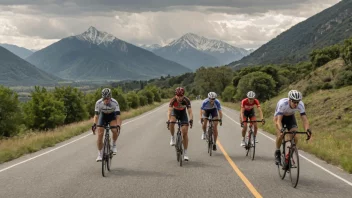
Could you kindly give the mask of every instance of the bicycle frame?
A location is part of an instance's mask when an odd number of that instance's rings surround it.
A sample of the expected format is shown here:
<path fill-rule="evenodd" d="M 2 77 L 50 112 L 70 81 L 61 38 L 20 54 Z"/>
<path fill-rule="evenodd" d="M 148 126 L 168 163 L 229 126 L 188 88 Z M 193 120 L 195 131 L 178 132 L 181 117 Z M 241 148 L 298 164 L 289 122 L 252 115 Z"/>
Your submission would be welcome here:
<path fill-rule="evenodd" d="M 182 165 L 183 157 L 184 153 L 183 150 L 184 152 L 183 145 L 183 139 L 181 129 L 182 125 L 180 120 L 175 121 L 177 122 L 167 122 L 167 124 L 174 123 L 175 123 L 179 126 L 178 127 L 176 135 L 176 141 L 175 148 L 176 152 L 177 160 L 180 164 L 181 167 Z"/>

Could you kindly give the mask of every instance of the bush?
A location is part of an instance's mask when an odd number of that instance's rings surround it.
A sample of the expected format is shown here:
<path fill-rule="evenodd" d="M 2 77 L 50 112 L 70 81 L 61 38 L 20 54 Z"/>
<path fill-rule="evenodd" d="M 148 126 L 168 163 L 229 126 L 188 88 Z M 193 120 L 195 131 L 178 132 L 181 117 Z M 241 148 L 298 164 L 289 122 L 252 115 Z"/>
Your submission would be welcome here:
<path fill-rule="evenodd" d="M 352 38 L 345 40 L 343 45 L 342 46 L 341 51 L 341 55 L 344 60 L 347 66 L 348 65 L 352 65 Z"/>
<path fill-rule="evenodd" d="M 322 85 L 321 89 L 325 90 L 328 89 L 332 89 L 333 87 L 331 83 L 326 82 Z"/>
<path fill-rule="evenodd" d="M 126 97 L 130 107 L 133 108 L 138 108 L 140 104 L 140 100 L 138 94 L 136 92 L 132 91 L 128 93 L 127 93 Z"/>
<path fill-rule="evenodd" d="M 153 93 L 154 97 L 154 101 L 159 102 L 161 102 L 160 89 L 153 85 L 153 86 L 148 85 L 148 87 L 147 85 L 145 89 L 148 90 L 149 90 Z"/>
<path fill-rule="evenodd" d="M 122 90 L 122 88 L 118 87 L 120 88 L 116 88 L 112 89 L 112 98 L 113 98 L 118 102 L 120 109 L 120 111 L 125 111 L 129 110 L 129 107 L 128 102 Z"/>
<path fill-rule="evenodd" d="M 147 104 L 153 104 L 154 100 L 154 95 L 152 91 L 145 89 L 142 90 L 137 93 L 140 95 L 146 96 L 145 97 L 147 98 Z"/>
<path fill-rule="evenodd" d="M 313 51 L 310 55 L 310 58 L 314 69 L 320 67 L 324 65 L 330 61 L 336 59 L 340 57 L 340 46 L 338 45 L 332 45 L 334 46 L 329 46 L 322 49 L 318 49 Z"/>
<path fill-rule="evenodd" d="M 339 88 L 345 86 L 352 85 L 352 71 L 348 70 L 346 71 L 342 71 L 339 73 L 337 75 L 334 82 L 334 86 L 335 88 Z"/>
<path fill-rule="evenodd" d="M 73 88 L 69 86 L 70 87 L 64 87 L 58 88 L 56 87 L 54 91 L 54 95 L 56 99 L 64 103 L 65 118 L 64 123 L 65 124 L 81 121 L 87 118 L 88 114 L 87 110 L 83 101 L 86 101 L 85 97 L 82 92 L 77 89 L 78 88 Z"/>
<path fill-rule="evenodd" d="M 226 87 L 222 94 L 222 100 L 225 102 L 233 101 L 232 100 L 235 93 L 235 88 L 231 85 L 230 85 Z"/>
<path fill-rule="evenodd" d="M 141 94 L 138 94 L 139 98 L 140 106 L 144 106 L 148 104 L 148 98 L 145 96 Z"/>
<path fill-rule="evenodd" d="M 63 101 L 57 101 L 52 93 L 48 92 L 44 87 L 42 88 L 36 86 L 34 91 L 31 93 L 32 99 L 24 105 L 24 116 L 25 122 L 27 127 L 31 129 L 36 129 L 43 130 L 52 129 L 60 125 L 64 124 L 65 117 L 65 107 Z"/>
<path fill-rule="evenodd" d="M 240 100 L 245 97 L 246 97 L 246 93 L 251 90 L 255 92 L 256 94 L 256 98 L 262 101 L 264 101 L 270 98 L 276 94 L 275 90 L 276 84 L 275 86 L 275 82 L 272 77 L 265 73 L 261 72 L 254 72 L 246 75 L 242 77 L 238 85 L 236 92 L 235 98 L 236 100 Z"/>
<path fill-rule="evenodd" d="M 8 137 L 13 136 L 17 134 L 19 130 L 19 125 L 21 122 L 21 110 L 19 105 L 18 94 L 8 88 L 1 86 L 0 85 L 0 137 Z"/>

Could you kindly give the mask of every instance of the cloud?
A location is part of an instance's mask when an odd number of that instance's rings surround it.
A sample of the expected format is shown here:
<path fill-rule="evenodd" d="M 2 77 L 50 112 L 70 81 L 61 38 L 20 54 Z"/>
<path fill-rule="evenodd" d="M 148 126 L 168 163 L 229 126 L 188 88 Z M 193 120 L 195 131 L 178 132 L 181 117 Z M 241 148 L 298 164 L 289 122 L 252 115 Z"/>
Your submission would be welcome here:
<path fill-rule="evenodd" d="M 62 0 L 53 0 L 49 1 L 41 0 L 28 1 L 20 0 L 1 0 L 0 5 L 0 42 L 16 44 L 24 47 L 37 49 L 45 46 L 62 38 L 82 33 L 90 26 L 94 26 L 100 30 L 108 32 L 123 40 L 135 44 L 166 44 L 188 32 L 195 33 L 209 38 L 222 40 L 239 47 L 250 48 L 256 48 L 260 46 L 297 23 L 338 2 L 340 0 L 299 0 L 292 2 L 292 0 L 267 0 L 263 1 L 251 0 L 221 0 L 217 1 L 209 0 L 171 0 L 103 0 L 99 1 L 89 0 L 76 0 L 72 1 Z"/>

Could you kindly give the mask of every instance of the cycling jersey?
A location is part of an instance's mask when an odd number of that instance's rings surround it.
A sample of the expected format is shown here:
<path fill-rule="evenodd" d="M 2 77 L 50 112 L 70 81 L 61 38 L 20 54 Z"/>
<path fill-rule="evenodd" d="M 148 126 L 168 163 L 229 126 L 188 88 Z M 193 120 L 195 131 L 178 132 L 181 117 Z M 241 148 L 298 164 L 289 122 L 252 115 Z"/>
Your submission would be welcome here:
<path fill-rule="evenodd" d="M 246 99 L 243 99 L 241 103 L 241 107 L 245 109 L 245 111 L 249 111 L 253 109 L 254 107 L 255 104 L 257 107 L 260 107 L 260 104 L 258 100 L 256 99 L 254 99 L 254 101 L 251 105 L 249 102 L 248 98 L 244 98 Z"/>
<path fill-rule="evenodd" d="M 283 98 L 282 100 L 281 98 L 277 104 L 274 116 L 281 115 L 287 116 L 294 115 L 296 111 L 299 111 L 301 115 L 305 115 L 305 107 L 303 102 L 301 100 L 295 109 L 292 109 L 289 104 L 289 98 Z"/>
<path fill-rule="evenodd" d="M 120 115 L 120 110 L 118 102 L 114 99 L 112 97 L 109 103 L 105 105 L 102 98 L 98 100 L 95 105 L 95 114 L 98 115 L 102 112 L 102 113 L 109 114 L 115 112 L 116 112 L 116 115 Z"/>
<path fill-rule="evenodd" d="M 207 110 L 214 109 L 221 110 L 221 105 L 218 99 L 215 99 L 214 103 L 212 105 L 209 98 L 207 98 L 204 100 L 203 101 L 201 108 L 203 110 Z"/>
<path fill-rule="evenodd" d="M 179 103 L 176 97 L 174 97 L 170 100 L 169 107 L 173 107 L 176 110 L 185 110 L 187 107 L 187 109 L 191 108 L 191 104 L 189 99 L 187 97 L 183 97 L 182 101 L 180 102 Z"/>

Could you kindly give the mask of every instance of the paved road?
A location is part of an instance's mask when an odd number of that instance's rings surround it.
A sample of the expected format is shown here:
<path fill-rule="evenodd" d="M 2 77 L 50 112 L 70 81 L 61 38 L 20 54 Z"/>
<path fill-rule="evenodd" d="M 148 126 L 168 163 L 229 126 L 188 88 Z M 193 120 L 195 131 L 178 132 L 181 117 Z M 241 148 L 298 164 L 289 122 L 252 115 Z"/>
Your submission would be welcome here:
<path fill-rule="evenodd" d="M 244 149 L 240 147 L 240 127 L 237 122 L 238 112 L 225 108 L 223 125 L 220 129 L 220 148 L 211 158 L 207 153 L 205 142 L 201 138 L 201 129 L 198 123 L 190 131 L 189 161 L 182 168 L 177 165 L 174 148 L 169 146 L 170 135 L 165 126 L 165 121 L 167 106 L 163 105 L 162 107 L 132 119 L 124 121 L 122 132 L 118 144 L 118 154 L 113 159 L 112 171 L 106 179 L 101 176 L 101 163 L 95 162 L 97 152 L 95 146 L 96 137 L 88 132 L 65 142 L 59 144 L 53 148 L 49 148 L 0 165 L 0 198 L 15 197 L 51 197 L 120 197 L 262 197 L 352 197 L 352 176 L 333 166 L 329 165 L 302 151 L 302 155 L 309 158 L 313 163 L 301 158 L 301 172 L 300 179 L 297 189 L 292 188 L 288 179 L 283 181 L 279 179 L 273 158 L 274 144 L 272 135 L 263 132 L 258 135 L 259 143 L 257 149 L 255 162 L 250 160 L 244 156 Z M 196 120 L 198 120 L 200 101 L 195 101 L 193 105 Z"/>

